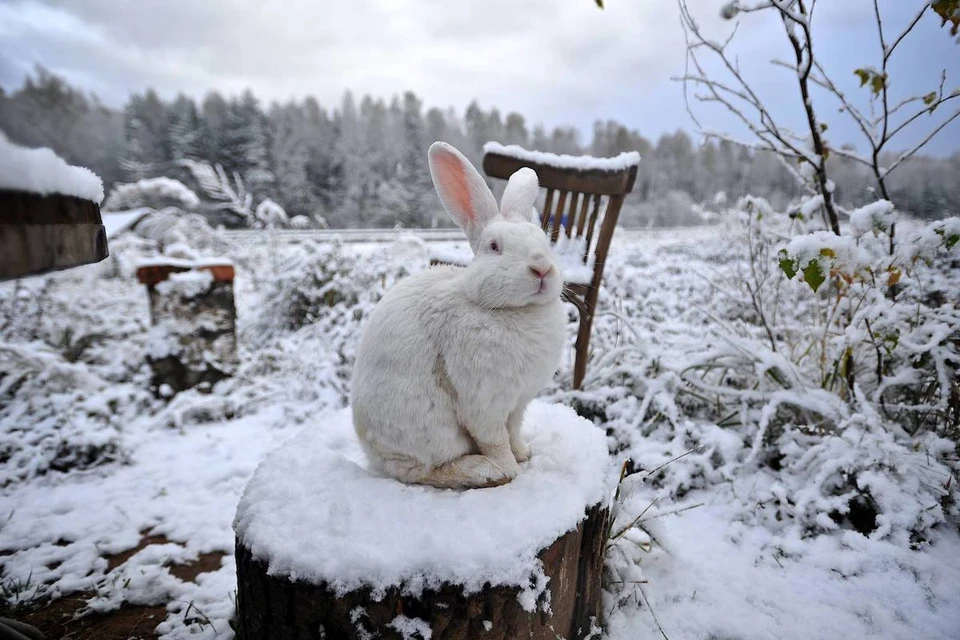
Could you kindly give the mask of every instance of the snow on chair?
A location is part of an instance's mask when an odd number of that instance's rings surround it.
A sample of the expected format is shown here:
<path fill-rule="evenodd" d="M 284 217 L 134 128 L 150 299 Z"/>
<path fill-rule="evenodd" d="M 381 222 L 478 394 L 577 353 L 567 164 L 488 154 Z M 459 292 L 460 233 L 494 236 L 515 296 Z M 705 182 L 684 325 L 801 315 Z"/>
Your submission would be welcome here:
<path fill-rule="evenodd" d="M 541 187 L 547 190 L 540 218 L 541 225 L 550 237 L 565 275 L 564 298 L 576 305 L 580 315 L 573 380 L 574 388 L 580 389 L 585 375 L 592 327 L 605 262 L 624 199 L 634 186 L 640 157 L 636 152 L 624 153 L 612 158 L 560 155 L 526 150 L 516 145 L 505 146 L 489 141 L 484 147 L 483 169 L 490 177 L 507 179 L 520 168 L 529 167 L 536 171 Z"/>

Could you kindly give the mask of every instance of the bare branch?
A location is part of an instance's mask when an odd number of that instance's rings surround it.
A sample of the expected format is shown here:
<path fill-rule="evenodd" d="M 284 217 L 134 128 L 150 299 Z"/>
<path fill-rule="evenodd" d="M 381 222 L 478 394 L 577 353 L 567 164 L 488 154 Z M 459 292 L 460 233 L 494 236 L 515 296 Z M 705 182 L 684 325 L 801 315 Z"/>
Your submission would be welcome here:
<path fill-rule="evenodd" d="M 886 137 L 885 142 L 891 139 L 906 127 L 923 115 L 932 113 L 935 108 L 947 102 L 956 98 L 960 98 L 960 90 L 958 90 L 944 97 L 942 95 L 937 100 L 915 113 L 893 129 Z"/>
<path fill-rule="evenodd" d="M 960 117 L 960 109 L 959 109 L 932 131 L 922 140 L 916 145 L 906 152 L 902 154 L 888 167 L 882 170 L 883 177 L 886 177 L 901 164 L 912 156 L 924 146 L 944 128 L 954 120 Z"/>
<path fill-rule="evenodd" d="M 899 35 L 889 47 L 886 47 L 883 41 L 882 30 L 881 26 L 881 44 L 884 54 L 884 60 L 888 59 L 903 40 L 914 28 L 930 6 L 930 2 L 925 2 L 917 14 L 903 31 Z M 879 25 L 879 11 L 876 1 L 874 2 L 875 12 Z"/>

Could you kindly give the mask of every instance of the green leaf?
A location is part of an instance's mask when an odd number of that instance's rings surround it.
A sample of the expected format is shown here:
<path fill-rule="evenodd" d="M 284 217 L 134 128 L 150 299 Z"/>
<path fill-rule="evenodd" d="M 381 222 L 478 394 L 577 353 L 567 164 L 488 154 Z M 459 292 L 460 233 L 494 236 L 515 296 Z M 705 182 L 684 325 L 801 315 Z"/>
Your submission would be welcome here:
<path fill-rule="evenodd" d="M 946 249 L 949 250 L 953 248 L 960 240 L 960 234 L 955 234 L 947 235 L 944 227 L 934 228 L 935 233 L 943 238 L 943 243 Z"/>
<path fill-rule="evenodd" d="M 937 92 L 931 92 L 923 97 L 923 101 L 926 105 L 930 105 L 937 100 Z"/>
<path fill-rule="evenodd" d="M 815 293 L 821 285 L 825 280 L 825 277 L 818 261 L 812 259 L 803 270 L 803 279 L 812 289 Z"/>
<path fill-rule="evenodd" d="M 880 93 L 886 86 L 886 81 L 887 79 L 886 74 L 874 74 L 871 80 L 871 89 L 875 95 Z"/>
<path fill-rule="evenodd" d="M 603 9 L 604 9 L 603 0 L 595 0 L 595 2 L 598 8 Z"/>
<path fill-rule="evenodd" d="M 860 87 L 864 86 L 870 79 L 870 72 L 863 68 L 854 70 L 854 74 L 860 78 Z"/>
<path fill-rule="evenodd" d="M 796 260 L 790 257 L 785 249 L 781 249 L 779 253 L 779 266 L 788 279 L 792 279 L 798 272 L 798 265 Z"/>
<path fill-rule="evenodd" d="M 828 129 L 828 124 L 824 122 L 819 122 L 819 127 L 821 132 L 826 132 Z"/>
<path fill-rule="evenodd" d="M 832 258 L 836 258 L 836 252 L 832 249 L 828 247 L 825 247 L 820 250 L 819 254 L 822 256 Z"/>

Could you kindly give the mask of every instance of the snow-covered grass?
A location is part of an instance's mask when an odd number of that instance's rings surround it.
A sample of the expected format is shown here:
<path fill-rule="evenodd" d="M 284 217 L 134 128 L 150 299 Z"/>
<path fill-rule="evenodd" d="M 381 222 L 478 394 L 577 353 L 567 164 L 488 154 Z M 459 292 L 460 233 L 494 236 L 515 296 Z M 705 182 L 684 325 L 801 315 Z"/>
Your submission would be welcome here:
<path fill-rule="evenodd" d="M 331 245 L 313 240 L 241 244 L 168 213 L 154 225 L 142 224 L 146 238 L 123 235 L 111 241 L 111 262 L 0 286 L 0 546 L 3 586 L 34 583 L 46 598 L 77 591 L 97 591 L 90 608 L 103 611 L 127 603 L 166 603 L 170 616 L 158 629 L 165 637 L 229 638 L 235 586 L 232 521 L 244 487 L 263 457 L 307 427 L 316 428 L 345 405 L 359 331 L 381 293 L 403 274 L 427 266 L 422 243 Z M 812 384 L 803 363 L 764 347 L 767 335 L 743 285 L 749 270 L 740 227 L 731 225 L 615 240 L 593 338 L 593 354 L 584 391 L 570 392 L 575 311 L 571 306 L 567 360 L 545 398 L 570 405 L 605 428 L 616 466 L 629 456 L 633 473 L 621 482 L 614 532 L 624 531 L 609 547 L 606 601 L 610 637 L 729 638 L 825 638 L 852 637 L 954 639 L 960 634 L 960 548 L 956 506 L 957 442 L 932 429 L 908 432 L 870 407 Z M 238 373 L 206 394 L 186 390 L 166 402 L 149 395 L 145 348 L 149 321 L 146 294 L 132 275 L 138 260 L 186 240 L 195 256 L 225 256 L 235 263 L 240 362 Z M 807 284 L 786 281 L 779 294 L 787 329 L 798 332 L 812 304 Z M 959 286 L 949 267 L 932 266 L 924 291 L 942 293 L 937 320 L 949 328 Z M 184 583 L 167 569 L 213 550 L 226 554 L 220 569 Z M 106 556 L 136 547 L 143 534 L 163 534 L 172 544 L 148 546 L 109 572 Z"/>

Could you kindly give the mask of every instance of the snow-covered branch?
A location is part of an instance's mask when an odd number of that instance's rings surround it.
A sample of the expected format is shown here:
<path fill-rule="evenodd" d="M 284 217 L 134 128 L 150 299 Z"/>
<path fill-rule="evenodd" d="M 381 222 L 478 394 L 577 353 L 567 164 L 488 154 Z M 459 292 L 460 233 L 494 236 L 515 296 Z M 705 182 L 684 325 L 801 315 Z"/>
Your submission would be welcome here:
<path fill-rule="evenodd" d="M 814 61 L 810 18 L 815 2 L 800 0 L 768 0 L 746 4 L 735 1 L 724 6 L 722 16 L 730 19 L 738 14 L 764 10 L 774 10 L 778 12 L 795 56 L 795 71 L 810 135 L 798 135 L 780 124 L 754 90 L 727 51 L 734 34 L 720 44 L 706 37 L 690 13 L 686 0 L 678 0 L 687 49 L 686 73 L 675 80 L 683 81 L 686 98 L 688 82 L 694 84 L 705 92 L 695 95 L 700 101 L 718 103 L 734 116 L 769 150 L 812 167 L 812 171 L 794 171 L 794 176 L 816 186 L 816 191 L 823 196 L 823 210 L 827 224 L 835 233 L 839 233 L 839 224 L 825 165 L 829 151 L 823 138 L 823 129 L 816 116 L 809 92 Z M 698 50 L 710 52 L 722 66 L 731 80 L 721 80 L 714 74 L 707 74 L 698 57 Z M 693 115 L 688 100 L 687 109 Z"/>

